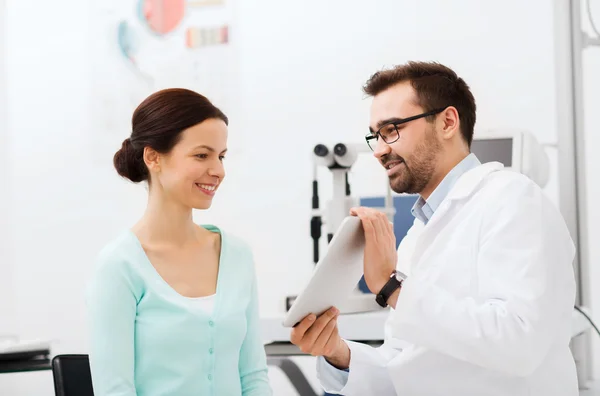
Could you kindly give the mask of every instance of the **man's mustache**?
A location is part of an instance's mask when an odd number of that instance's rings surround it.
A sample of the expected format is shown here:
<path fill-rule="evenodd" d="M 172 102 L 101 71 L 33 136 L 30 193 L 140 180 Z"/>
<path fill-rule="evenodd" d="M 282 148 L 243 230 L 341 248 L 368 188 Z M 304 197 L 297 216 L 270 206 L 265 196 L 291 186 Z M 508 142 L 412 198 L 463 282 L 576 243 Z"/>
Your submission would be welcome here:
<path fill-rule="evenodd" d="M 395 162 L 400 161 L 406 163 L 403 157 L 396 154 L 390 155 L 392 154 L 388 154 L 388 155 L 383 156 L 381 160 L 381 164 L 385 167 L 391 162 Z"/>

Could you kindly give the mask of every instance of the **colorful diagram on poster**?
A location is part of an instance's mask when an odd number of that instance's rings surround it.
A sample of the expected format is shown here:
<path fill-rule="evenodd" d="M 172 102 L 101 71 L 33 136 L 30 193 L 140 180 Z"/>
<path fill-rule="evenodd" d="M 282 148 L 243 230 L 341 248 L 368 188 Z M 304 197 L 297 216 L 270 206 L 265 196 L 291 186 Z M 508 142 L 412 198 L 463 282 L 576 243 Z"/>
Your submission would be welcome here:
<path fill-rule="evenodd" d="M 159 35 L 165 35 L 174 31 L 181 23 L 185 17 L 186 4 L 186 0 L 139 0 L 138 7 L 138 15 L 151 31 Z"/>
<path fill-rule="evenodd" d="M 115 141 L 122 141 L 122 135 L 129 131 L 132 112 L 139 103 L 152 92 L 169 87 L 185 87 L 204 94 L 221 107 L 227 109 L 237 106 L 238 53 L 234 41 L 232 26 L 234 20 L 235 0 L 103 0 L 91 3 L 94 17 L 90 22 L 96 42 L 90 67 L 93 74 L 93 118 L 98 131 L 92 141 L 94 157 L 100 152 L 98 146 L 112 150 Z M 105 157 L 94 158 L 101 164 L 107 162 Z"/>
<path fill-rule="evenodd" d="M 200 27 L 191 27 L 186 30 L 186 47 L 191 49 L 214 45 L 224 44 L 228 43 L 228 26 L 223 26 L 219 27 L 206 28 Z"/>
<path fill-rule="evenodd" d="M 136 11 L 137 19 L 150 31 L 159 37 L 163 38 L 173 33 L 182 25 L 187 13 L 191 12 L 188 8 L 193 9 L 197 7 L 224 5 L 225 0 L 136 0 Z M 184 39 L 186 48 L 193 49 L 229 43 L 229 28 L 227 24 L 218 26 L 190 26 L 184 29 L 185 33 Z M 133 23 L 123 19 L 118 25 L 118 43 L 121 54 L 132 64 L 136 67 L 136 53 L 140 45 L 141 35 L 135 29 Z"/>
<path fill-rule="evenodd" d="M 175 76 L 188 75 L 190 79 L 195 80 L 208 71 L 204 69 L 210 64 L 222 62 L 221 58 L 229 56 L 227 52 L 219 51 L 218 54 L 210 50 L 210 58 L 206 58 L 204 49 L 208 47 L 224 46 L 230 43 L 230 29 L 228 21 L 231 10 L 229 2 L 227 7 L 217 7 L 225 4 L 225 0 L 131 0 L 133 6 L 128 16 L 119 20 L 116 27 L 119 53 L 134 73 L 150 86 L 156 86 L 164 81 L 175 81 Z"/>

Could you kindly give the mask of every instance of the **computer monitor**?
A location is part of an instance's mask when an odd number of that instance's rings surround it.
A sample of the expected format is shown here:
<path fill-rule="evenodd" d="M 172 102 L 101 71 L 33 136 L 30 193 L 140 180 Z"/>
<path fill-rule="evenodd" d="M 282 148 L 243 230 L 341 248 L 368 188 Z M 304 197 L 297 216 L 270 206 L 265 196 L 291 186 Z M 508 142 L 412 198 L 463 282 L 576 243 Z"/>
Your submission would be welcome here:
<path fill-rule="evenodd" d="M 514 140 L 511 136 L 506 138 L 475 139 L 472 144 L 471 151 L 483 162 L 489 162 L 496 161 L 502 163 L 506 167 L 513 167 L 513 160 L 515 156 L 513 152 L 514 144 Z"/>
<path fill-rule="evenodd" d="M 549 177 L 549 160 L 543 146 L 539 144 L 535 137 L 530 132 L 519 130 L 485 130 L 487 131 L 476 131 L 471 147 L 471 152 L 475 154 L 482 163 L 497 161 L 503 164 L 506 168 L 522 173 L 530 178 L 543 188 L 546 184 Z"/>

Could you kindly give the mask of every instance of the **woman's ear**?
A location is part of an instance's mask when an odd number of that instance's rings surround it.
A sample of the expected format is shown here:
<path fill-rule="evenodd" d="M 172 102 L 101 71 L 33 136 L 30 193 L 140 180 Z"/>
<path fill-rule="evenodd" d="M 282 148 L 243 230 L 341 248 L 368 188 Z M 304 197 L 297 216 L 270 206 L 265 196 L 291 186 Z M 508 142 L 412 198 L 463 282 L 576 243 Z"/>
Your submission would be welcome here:
<path fill-rule="evenodd" d="M 143 158 L 144 162 L 148 168 L 149 171 L 156 173 L 160 171 L 160 162 L 161 158 L 159 153 L 155 150 L 147 146 L 145 146 L 143 154 Z"/>

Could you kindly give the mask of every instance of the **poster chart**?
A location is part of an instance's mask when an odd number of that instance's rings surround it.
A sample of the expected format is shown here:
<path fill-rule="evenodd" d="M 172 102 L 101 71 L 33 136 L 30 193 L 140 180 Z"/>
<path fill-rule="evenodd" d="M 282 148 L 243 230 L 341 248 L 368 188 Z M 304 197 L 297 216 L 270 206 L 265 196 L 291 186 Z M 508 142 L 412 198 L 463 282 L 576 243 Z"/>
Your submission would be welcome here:
<path fill-rule="evenodd" d="M 91 17 L 91 42 L 90 46 L 92 90 L 93 144 L 92 150 L 98 162 L 107 165 L 107 154 L 112 154 L 130 133 L 130 122 L 132 113 L 139 103 L 151 93 L 164 88 L 177 87 L 192 89 L 205 95 L 218 106 L 226 111 L 234 105 L 231 100 L 234 96 L 236 59 L 235 42 L 232 38 L 233 0 L 105 0 L 94 4 Z"/>

